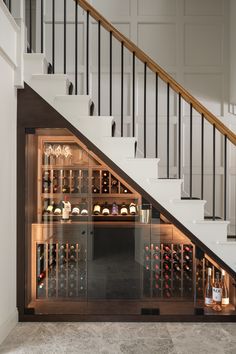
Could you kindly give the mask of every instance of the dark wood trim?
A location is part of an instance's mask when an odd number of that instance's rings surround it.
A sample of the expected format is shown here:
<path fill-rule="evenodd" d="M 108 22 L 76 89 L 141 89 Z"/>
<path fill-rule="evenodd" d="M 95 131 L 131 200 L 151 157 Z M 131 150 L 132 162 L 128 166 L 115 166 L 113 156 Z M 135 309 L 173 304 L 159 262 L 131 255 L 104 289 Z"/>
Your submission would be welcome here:
<path fill-rule="evenodd" d="M 192 233 L 155 200 L 100 150 L 79 131 L 73 126 L 49 104 L 45 100 L 25 83 L 25 88 L 18 90 L 18 100 L 17 113 L 18 117 L 17 124 L 17 220 L 17 305 L 19 309 L 20 316 L 20 320 L 47 320 L 71 320 L 90 321 L 107 320 L 126 321 L 124 320 L 144 321 L 159 320 L 163 317 L 167 321 L 174 320 L 179 321 L 180 317 L 176 318 L 173 316 L 159 316 L 155 319 L 151 316 L 120 316 L 103 316 L 93 316 L 51 315 L 35 316 L 24 315 L 25 291 L 24 287 L 25 281 L 25 223 L 25 175 L 21 173 L 25 170 L 25 128 L 66 128 L 79 139 L 105 163 L 119 175 L 158 210 L 162 214 L 191 240 L 194 244 L 200 248 L 219 264 L 223 268 L 236 280 L 236 273 L 215 254 Z M 203 316 L 203 319 L 213 317 L 212 321 L 216 321 L 216 316 Z M 191 321 L 191 317 L 187 316 L 185 321 Z M 195 316 L 192 318 L 200 320 L 201 316 Z M 233 320 L 231 316 L 226 316 L 228 320 Z"/>
<path fill-rule="evenodd" d="M 232 322 L 236 322 L 236 315 L 179 315 L 160 315 L 156 316 L 148 315 L 93 315 L 82 315 L 56 314 L 40 315 L 37 314 L 33 315 L 19 315 L 19 322 L 181 322 Z"/>

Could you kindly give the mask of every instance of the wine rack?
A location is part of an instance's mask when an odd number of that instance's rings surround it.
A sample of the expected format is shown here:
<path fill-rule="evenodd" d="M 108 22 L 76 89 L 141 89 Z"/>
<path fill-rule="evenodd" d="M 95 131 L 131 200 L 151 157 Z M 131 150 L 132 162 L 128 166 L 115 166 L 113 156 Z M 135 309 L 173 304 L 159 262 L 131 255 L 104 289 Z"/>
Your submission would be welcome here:
<path fill-rule="evenodd" d="M 70 221 L 86 221 L 86 218 L 92 217 L 94 221 L 126 221 L 135 220 L 135 215 L 129 212 L 129 205 L 133 202 L 136 206 L 141 200 L 141 196 L 134 190 L 126 184 L 124 180 L 118 176 L 111 170 L 91 152 L 86 150 L 75 137 L 46 136 L 39 138 L 39 150 L 43 153 L 39 154 L 38 165 L 38 222 L 48 222 L 58 221 L 62 220 L 61 213 L 63 206 L 63 200 L 66 198 L 71 204 Z M 109 211 L 109 215 L 94 215 L 93 208 L 98 202 L 102 207 L 106 204 Z M 118 211 L 117 215 L 112 215 L 112 206 L 114 202 L 117 205 Z M 121 208 L 124 203 L 128 209 L 127 215 L 121 215 Z M 88 211 L 82 215 L 81 209 Z M 76 212 L 72 213 L 75 207 Z"/>
<path fill-rule="evenodd" d="M 193 296 L 194 276 L 193 262 L 194 250 L 193 246 L 190 244 L 158 243 L 145 243 L 143 250 L 143 290 L 144 296 L 155 298 L 155 297 L 167 299 L 176 298 L 187 298 Z"/>
<path fill-rule="evenodd" d="M 37 257 L 36 261 L 37 265 L 36 269 L 37 277 L 37 285 L 36 297 L 37 299 L 62 298 L 73 298 L 82 299 L 86 297 L 87 281 L 87 262 L 86 249 L 81 243 L 61 243 L 58 242 L 54 243 L 36 243 L 36 249 Z"/>

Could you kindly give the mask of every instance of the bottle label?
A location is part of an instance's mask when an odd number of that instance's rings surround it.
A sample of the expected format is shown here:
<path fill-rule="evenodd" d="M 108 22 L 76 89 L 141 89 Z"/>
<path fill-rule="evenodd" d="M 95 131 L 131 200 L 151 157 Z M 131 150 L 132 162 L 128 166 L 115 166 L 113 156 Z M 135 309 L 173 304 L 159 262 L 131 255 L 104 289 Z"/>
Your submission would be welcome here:
<path fill-rule="evenodd" d="M 229 298 L 222 298 L 222 305 L 228 305 L 229 303 Z"/>
<path fill-rule="evenodd" d="M 205 297 L 205 304 L 207 305 L 211 305 L 213 303 L 212 298 Z"/>
<path fill-rule="evenodd" d="M 222 288 L 219 288 L 213 287 L 213 301 L 217 302 L 221 302 L 222 300 Z"/>
<path fill-rule="evenodd" d="M 101 212 L 101 208 L 100 205 L 95 205 L 94 208 L 94 213 L 100 213 Z"/>
<path fill-rule="evenodd" d="M 136 208 L 133 204 L 131 207 L 130 205 L 130 214 L 135 214 L 136 212 Z"/>

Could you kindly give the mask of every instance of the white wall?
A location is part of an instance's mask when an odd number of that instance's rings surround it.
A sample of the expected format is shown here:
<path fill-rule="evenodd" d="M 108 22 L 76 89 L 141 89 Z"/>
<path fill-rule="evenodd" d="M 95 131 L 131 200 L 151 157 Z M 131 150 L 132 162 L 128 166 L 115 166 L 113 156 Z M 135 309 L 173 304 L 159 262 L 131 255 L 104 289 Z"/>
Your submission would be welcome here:
<path fill-rule="evenodd" d="M 19 61 L 21 56 L 20 43 L 16 43 L 21 38 L 20 34 L 20 30 L 8 12 L 3 2 L 0 0 L 0 71 L 1 75 L 0 84 L 0 116 L 1 120 L 0 139 L 0 153 L 1 168 L 0 181 L 1 187 L 0 238 L 1 249 L 0 266 L 0 343 L 15 325 L 18 319 L 18 314 L 16 306 L 16 123 L 17 97 L 16 86 L 20 86 L 21 79 Z"/>

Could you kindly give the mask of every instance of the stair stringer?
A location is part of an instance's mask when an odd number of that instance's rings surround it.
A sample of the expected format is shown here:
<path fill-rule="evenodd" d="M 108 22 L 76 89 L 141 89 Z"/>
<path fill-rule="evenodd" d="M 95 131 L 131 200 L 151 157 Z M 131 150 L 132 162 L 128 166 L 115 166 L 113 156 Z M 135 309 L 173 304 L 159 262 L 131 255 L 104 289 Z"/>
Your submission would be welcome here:
<path fill-rule="evenodd" d="M 18 122 L 21 127 L 27 128 L 47 127 L 56 128 L 61 127 L 68 129 L 76 136 L 91 150 L 96 154 L 111 168 L 125 180 L 166 217 L 172 223 L 190 238 L 190 240 L 198 246 L 224 268 L 229 273 L 236 278 L 236 264 L 232 261 L 233 257 L 222 257 L 222 252 L 219 252 L 219 242 L 226 242 L 228 221 L 217 221 L 211 222 L 203 220 L 204 201 L 182 200 L 174 199 L 159 198 L 155 193 L 155 186 L 150 185 L 150 179 L 142 175 L 142 179 L 130 172 L 130 164 L 126 164 L 127 156 L 124 156 L 125 148 L 122 152 L 122 139 L 132 139 L 131 147 L 136 140 L 132 138 L 117 138 L 117 144 L 115 144 L 115 153 L 109 152 L 109 155 L 104 153 L 101 146 L 105 149 L 104 140 L 114 138 L 106 138 L 101 136 L 93 141 L 80 132 L 79 126 L 74 121 L 70 123 L 70 119 L 62 115 L 31 88 L 26 84 L 24 90 L 18 91 Z M 184 214 L 190 206 L 198 211 L 197 216 L 201 215 L 199 219 L 186 218 Z M 139 166 L 145 168 L 146 159 L 139 159 Z M 236 252 L 236 243 L 235 247 L 229 246 L 227 252 Z M 133 153 L 128 152 L 128 159 L 132 158 Z M 26 101 L 30 99 L 33 104 L 29 105 Z M 44 111 L 42 116 L 41 108 Z M 37 111 L 34 110 L 37 106 Z M 159 181 L 161 186 L 161 179 Z"/>

